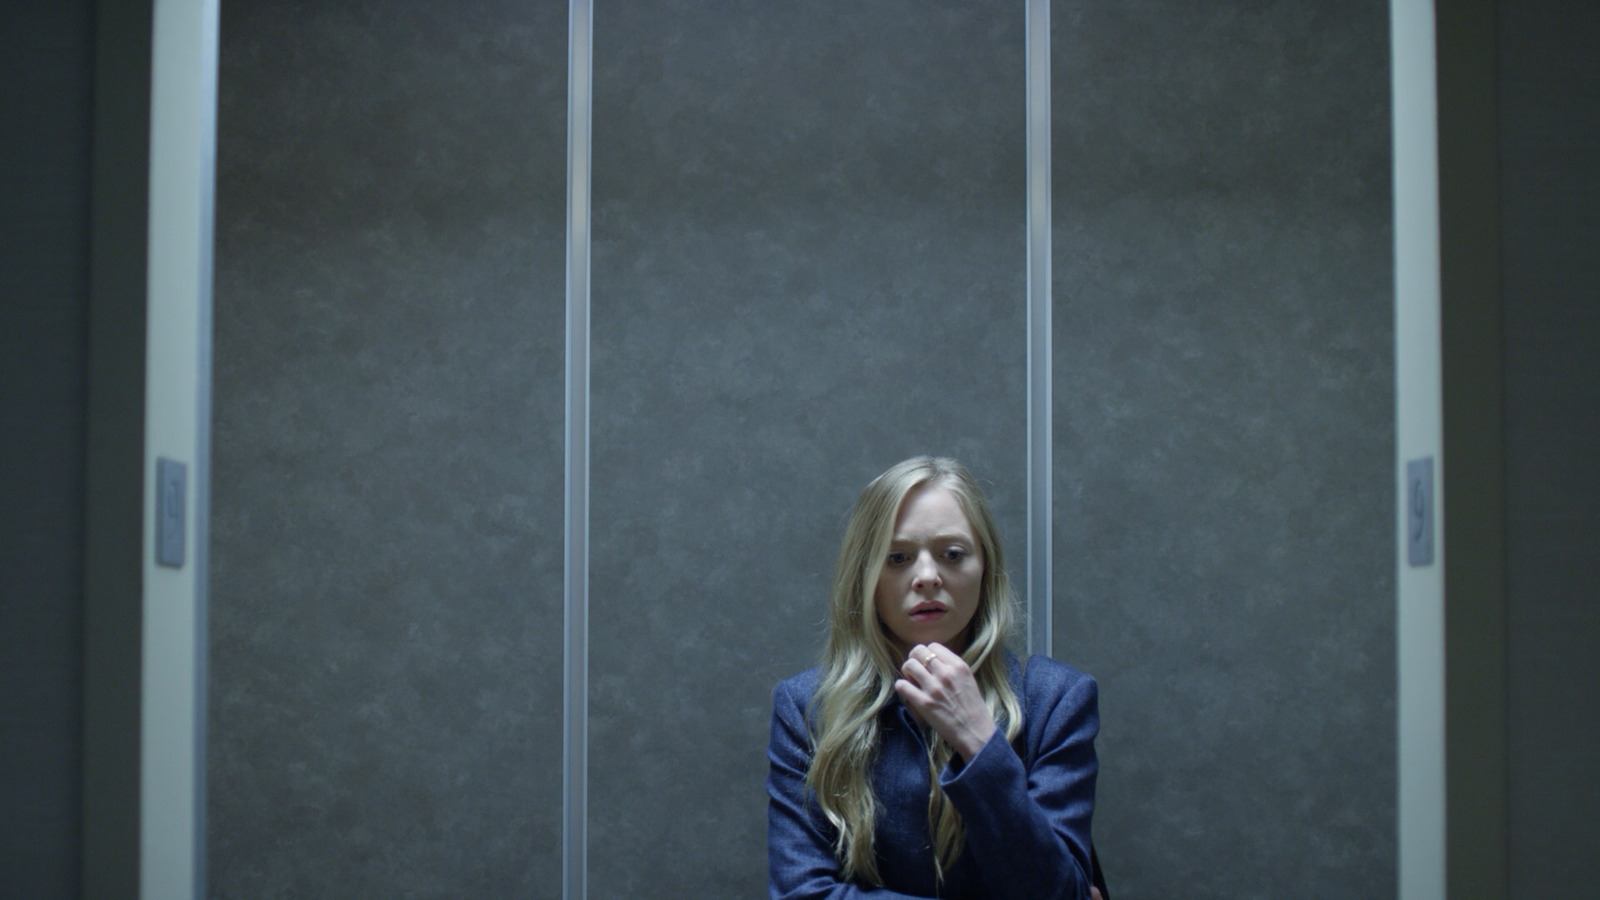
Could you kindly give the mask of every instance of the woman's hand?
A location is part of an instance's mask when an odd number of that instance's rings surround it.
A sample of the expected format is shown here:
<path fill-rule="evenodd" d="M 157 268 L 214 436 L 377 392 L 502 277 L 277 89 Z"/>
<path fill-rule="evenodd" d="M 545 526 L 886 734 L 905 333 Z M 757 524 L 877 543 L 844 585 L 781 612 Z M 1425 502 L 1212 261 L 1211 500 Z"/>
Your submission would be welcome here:
<path fill-rule="evenodd" d="M 914 645 L 900 671 L 903 677 L 895 682 L 895 690 L 921 721 L 929 725 L 952 746 L 965 762 L 977 754 L 988 741 L 997 727 L 966 662 L 960 656 L 938 643 Z"/>

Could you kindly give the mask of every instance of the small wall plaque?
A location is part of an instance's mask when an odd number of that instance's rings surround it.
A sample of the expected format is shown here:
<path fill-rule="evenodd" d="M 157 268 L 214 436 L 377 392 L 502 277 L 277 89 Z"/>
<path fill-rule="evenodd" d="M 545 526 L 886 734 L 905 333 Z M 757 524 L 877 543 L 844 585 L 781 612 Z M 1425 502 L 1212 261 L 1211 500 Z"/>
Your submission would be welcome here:
<path fill-rule="evenodd" d="M 155 537 L 156 561 L 162 566 L 183 567 L 185 560 L 186 464 L 166 458 L 158 458 L 156 485 L 156 532 Z"/>
<path fill-rule="evenodd" d="M 1408 564 L 1413 567 L 1427 566 L 1433 564 L 1434 523 L 1433 460 L 1431 456 L 1407 461 L 1406 495 L 1407 525 L 1406 539 Z"/>

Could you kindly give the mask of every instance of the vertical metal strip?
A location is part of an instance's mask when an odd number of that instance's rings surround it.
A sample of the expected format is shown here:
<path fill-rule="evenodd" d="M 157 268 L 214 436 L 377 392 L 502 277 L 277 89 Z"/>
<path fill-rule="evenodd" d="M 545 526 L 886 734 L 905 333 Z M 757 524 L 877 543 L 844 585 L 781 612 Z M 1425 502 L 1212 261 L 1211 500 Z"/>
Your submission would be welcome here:
<path fill-rule="evenodd" d="M 569 94 L 568 119 L 566 311 L 564 653 L 563 778 L 563 899 L 570 900 L 586 898 L 587 808 L 588 506 L 589 316 L 590 184 L 592 88 L 592 0 L 571 0 L 569 11 Z"/>
<path fill-rule="evenodd" d="M 218 0 L 158 0 L 151 5 L 149 146 L 145 341 L 144 478 L 149 479 L 160 457 L 187 459 L 195 480 L 181 511 L 188 519 L 188 559 L 158 561 L 153 551 L 158 490 L 146 479 L 139 671 L 138 894 L 182 899 L 203 896 L 205 873 L 204 807 L 206 623 L 207 517 L 212 208 L 215 146 Z"/>
<path fill-rule="evenodd" d="M 1026 38 L 1027 242 L 1027 370 L 1027 599 L 1028 647 L 1029 653 L 1052 653 L 1052 547 L 1051 200 L 1050 0 L 1026 0 Z"/>
<path fill-rule="evenodd" d="M 1399 896 L 1421 900 L 1444 900 L 1450 893 L 1447 697 L 1446 561 L 1449 521 L 1436 519 L 1435 566 L 1413 567 L 1406 564 L 1404 542 L 1408 517 L 1404 470 L 1407 459 L 1433 455 L 1441 473 L 1451 464 L 1444 454 L 1439 126 L 1438 7 L 1432 0 L 1396 0 L 1390 4 L 1393 221 L 1394 258 L 1395 442 L 1393 489 L 1395 494 L 1397 783 L 1396 814 Z M 1450 501 L 1436 481 L 1435 516 Z"/>
<path fill-rule="evenodd" d="M 215 204 L 220 0 L 204 0 L 201 13 L 199 154 L 198 313 L 195 448 L 193 510 L 195 585 L 195 709 L 194 824 L 195 832 L 193 898 L 207 898 L 207 759 L 209 683 L 209 585 L 210 495 L 214 317 L 213 312 Z"/>

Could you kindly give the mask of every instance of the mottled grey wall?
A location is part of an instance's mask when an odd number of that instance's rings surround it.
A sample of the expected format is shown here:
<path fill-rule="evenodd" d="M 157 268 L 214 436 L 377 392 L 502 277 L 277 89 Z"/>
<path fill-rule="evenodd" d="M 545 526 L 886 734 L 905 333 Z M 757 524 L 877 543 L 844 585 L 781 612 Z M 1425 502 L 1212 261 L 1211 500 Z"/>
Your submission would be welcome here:
<path fill-rule="evenodd" d="M 90 159 L 93 69 L 92 3 L 35 1 L 8 5 L 0 32 L 0 224 L 0 686 L 0 896 L 47 899 L 77 897 L 80 885 L 83 667 L 83 584 L 89 268 Z"/>
<path fill-rule="evenodd" d="M 330 896 L 559 896 L 563 344 L 566 10 L 564 2 L 227 2 L 223 3 L 217 212 L 214 488 L 208 835 L 210 894 L 221 897 Z"/>
<path fill-rule="evenodd" d="M 225 3 L 219 185 L 210 858 L 214 893 L 230 897 L 294 892 L 555 895 L 560 763 L 561 282 L 565 5 L 271 4 Z M 829 574 L 847 507 L 865 481 L 897 458 L 928 451 L 962 456 L 988 481 L 1017 572 L 1024 548 L 1024 16 L 1016 2 L 600 4 L 595 22 L 590 893 L 607 897 L 758 895 L 764 880 L 764 747 L 771 685 L 815 659 Z M 1057 652 L 1103 682 L 1102 790 L 1095 835 L 1118 897 L 1387 895 L 1394 885 L 1392 407 L 1386 9 L 1327 1 L 1283 4 L 1054 4 Z"/>
<path fill-rule="evenodd" d="M 827 585 L 849 504 L 869 479 L 900 458 L 926 451 L 957 455 L 990 481 L 1000 523 L 1021 572 L 1025 429 L 1023 21 L 1019 2 L 775 3 L 620 3 L 598 5 L 595 27 L 590 895 L 610 898 L 759 896 L 765 885 L 765 747 L 774 682 L 812 664 L 820 648 Z"/>
<path fill-rule="evenodd" d="M 1371 1 L 1058 3 L 1053 3 L 1056 652 L 1099 677 L 1102 687 L 1101 779 L 1094 834 L 1113 889 L 1120 898 L 1392 896 L 1395 886 L 1395 810 L 1392 289 L 1387 7 Z"/>
<path fill-rule="evenodd" d="M 1505 402 L 1509 818 L 1511 898 L 1570 900 L 1593 896 L 1600 872 L 1594 837 L 1600 830 L 1600 771 L 1594 750 L 1600 743 L 1600 488 L 1600 272 L 1595 249 L 1600 226 L 1600 39 L 1600 6 L 1546 1 L 1501 4 L 1498 25 L 1499 136 Z"/>

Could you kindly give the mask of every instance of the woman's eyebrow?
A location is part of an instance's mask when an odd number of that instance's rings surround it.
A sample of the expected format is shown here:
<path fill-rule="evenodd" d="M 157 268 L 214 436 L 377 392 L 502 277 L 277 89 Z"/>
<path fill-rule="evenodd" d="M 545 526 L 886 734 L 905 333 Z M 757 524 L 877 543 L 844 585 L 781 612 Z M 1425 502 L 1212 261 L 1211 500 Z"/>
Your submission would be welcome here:
<path fill-rule="evenodd" d="M 924 542 L 934 543 L 948 541 L 957 541 L 970 544 L 976 542 L 972 534 L 961 532 L 941 532 L 927 537 L 917 536 L 909 536 L 899 533 L 892 536 L 890 544 L 912 544 Z"/>

